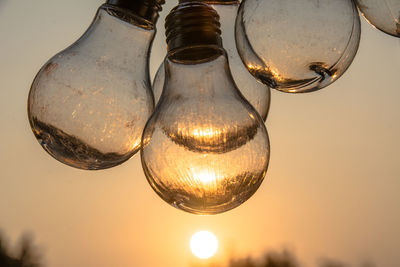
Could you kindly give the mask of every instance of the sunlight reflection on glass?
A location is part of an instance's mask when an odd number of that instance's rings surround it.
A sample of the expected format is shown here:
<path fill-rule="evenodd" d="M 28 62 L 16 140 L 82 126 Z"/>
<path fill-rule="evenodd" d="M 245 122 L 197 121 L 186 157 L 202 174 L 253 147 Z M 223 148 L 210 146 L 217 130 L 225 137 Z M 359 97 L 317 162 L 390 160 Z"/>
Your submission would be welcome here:
<path fill-rule="evenodd" d="M 192 173 L 195 181 L 196 181 L 202 184 L 207 185 L 211 184 L 212 182 L 216 182 L 217 178 L 216 174 L 211 171 L 213 170 L 205 169 L 199 169 L 191 168 L 190 170 Z"/>

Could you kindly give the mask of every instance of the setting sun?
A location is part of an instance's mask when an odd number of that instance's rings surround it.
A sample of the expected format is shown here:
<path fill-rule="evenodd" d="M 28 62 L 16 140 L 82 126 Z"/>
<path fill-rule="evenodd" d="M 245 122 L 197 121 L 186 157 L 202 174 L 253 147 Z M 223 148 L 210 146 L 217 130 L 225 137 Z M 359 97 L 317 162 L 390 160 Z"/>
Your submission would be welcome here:
<path fill-rule="evenodd" d="M 217 250 L 218 246 L 218 241 L 214 234 L 210 232 L 206 231 L 199 231 L 192 236 L 190 243 L 190 247 L 193 254 L 197 257 L 202 259 L 206 259 L 209 258 L 215 254 Z"/>

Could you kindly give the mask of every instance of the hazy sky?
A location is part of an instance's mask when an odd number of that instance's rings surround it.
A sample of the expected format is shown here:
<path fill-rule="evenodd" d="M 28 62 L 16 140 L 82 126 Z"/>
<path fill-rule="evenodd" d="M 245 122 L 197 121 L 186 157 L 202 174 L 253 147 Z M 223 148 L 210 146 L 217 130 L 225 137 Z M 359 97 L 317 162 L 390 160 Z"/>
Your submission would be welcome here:
<path fill-rule="evenodd" d="M 169 206 L 156 195 L 147 183 L 141 167 L 139 154 L 121 166 L 107 170 L 90 172 L 75 169 L 55 161 L 40 146 L 30 130 L 26 109 L 27 97 L 32 80 L 39 69 L 49 58 L 73 42 L 85 31 L 102 1 L 98 0 L 34 0 L 0 0 L 0 71 L 1 75 L 0 106 L 0 152 L 0 226 L 13 241 L 25 230 L 33 232 L 44 253 L 49 267 L 123 267 L 188 266 L 195 261 L 189 250 L 189 238 L 195 232 L 202 229 L 213 231 L 222 245 L 214 260 L 223 260 L 229 252 L 239 256 L 251 255 L 258 256 L 268 249 L 291 248 L 306 266 L 314 266 L 321 257 L 336 258 L 355 265 L 364 260 L 370 260 L 380 267 L 400 267 L 400 138 L 400 84 L 400 40 L 381 33 L 362 20 L 362 37 L 358 54 L 349 69 L 337 82 L 318 92 L 300 95 L 291 95 L 273 91 L 271 107 L 267 125 L 271 141 L 271 160 L 266 179 L 255 195 L 238 208 L 217 216 L 198 216 L 185 213 Z M 158 24 L 158 34 L 153 46 L 151 70 L 153 76 L 165 54 L 163 23 L 167 11 L 177 2 L 168 0 Z"/>

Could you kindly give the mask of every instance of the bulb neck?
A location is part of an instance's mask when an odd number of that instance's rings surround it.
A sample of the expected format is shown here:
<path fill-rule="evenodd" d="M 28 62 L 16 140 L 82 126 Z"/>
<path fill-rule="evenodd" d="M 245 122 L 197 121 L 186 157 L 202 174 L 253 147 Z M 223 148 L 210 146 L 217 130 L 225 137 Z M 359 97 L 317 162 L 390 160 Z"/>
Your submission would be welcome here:
<path fill-rule="evenodd" d="M 128 10 L 137 16 L 154 24 L 156 23 L 159 16 L 159 12 L 162 10 L 162 6 L 165 2 L 165 0 L 106 0 L 106 4 L 116 7 L 126 9 Z"/>
<path fill-rule="evenodd" d="M 240 1 L 238 0 L 196 0 L 196 2 L 199 2 L 204 3 L 210 5 L 227 5 L 236 4 L 240 4 Z M 179 0 L 179 3 L 192 2 L 194 1 L 192 0 Z"/>
<path fill-rule="evenodd" d="M 206 4 L 201 2 L 183 2 L 174 8 L 166 18 L 165 26 L 166 30 L 166 38 L 168 49 L 168 57 L 174 60 L 184 63 L 188 63 L 211 60 L 223 53 L 219 17 L 217 13 L 213 8 Z"/>

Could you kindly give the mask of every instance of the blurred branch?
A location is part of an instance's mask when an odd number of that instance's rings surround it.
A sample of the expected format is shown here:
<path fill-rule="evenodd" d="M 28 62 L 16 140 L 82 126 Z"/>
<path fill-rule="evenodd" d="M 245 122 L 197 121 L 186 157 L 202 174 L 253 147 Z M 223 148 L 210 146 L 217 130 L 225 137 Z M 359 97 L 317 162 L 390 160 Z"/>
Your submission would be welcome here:
<path fill-rule="evenodd" d="M 323 259 L 322 261 L 321 259 L 319 266 L 322 267 L 346 267 L 348 266 L 343 263 L 335 260 L 329 259 Z"/>
<path fill-rule="evenodd" d="M 33 240 L 31 235 L 25 234 L 22 236 L 19 242 L 18 249 L 13 253 L 10 249 L 3 234 L 0 231 L 0 267 L 41 267 L 43 266 L 41 262 L 41 257 L 36 248 L 33 244 Z"/>

